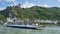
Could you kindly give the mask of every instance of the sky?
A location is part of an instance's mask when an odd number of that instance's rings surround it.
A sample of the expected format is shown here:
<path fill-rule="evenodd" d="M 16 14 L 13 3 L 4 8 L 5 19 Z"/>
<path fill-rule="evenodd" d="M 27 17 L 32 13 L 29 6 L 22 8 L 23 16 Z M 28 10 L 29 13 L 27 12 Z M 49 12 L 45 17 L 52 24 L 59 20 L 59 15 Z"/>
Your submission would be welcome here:
<path fill-rule="evenodd" d="M 19 4 L 20 3 L 22 8 L 29 8 L 33 6 L 37 6 L 48 7 L 60 7 L 60 0 L 0 0 L 0 10 L 2 10 L 6 8 L 8 6 L 13 6 L 14 4 L 14 6 Z"/>

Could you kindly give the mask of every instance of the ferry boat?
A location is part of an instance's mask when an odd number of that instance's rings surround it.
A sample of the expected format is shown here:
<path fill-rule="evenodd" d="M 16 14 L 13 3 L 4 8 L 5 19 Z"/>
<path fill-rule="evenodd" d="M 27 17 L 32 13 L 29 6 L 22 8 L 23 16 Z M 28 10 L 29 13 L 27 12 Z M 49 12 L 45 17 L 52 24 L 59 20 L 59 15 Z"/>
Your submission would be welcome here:
<path fill-rule="evenodd" d="M 38 26 L 36 25 L 23 25 L 22 23 L 22 25 L 10 24 L 5 26 L 9 27 L 13 27 L 20 28 L 32 29 L 37 29 Z"/>

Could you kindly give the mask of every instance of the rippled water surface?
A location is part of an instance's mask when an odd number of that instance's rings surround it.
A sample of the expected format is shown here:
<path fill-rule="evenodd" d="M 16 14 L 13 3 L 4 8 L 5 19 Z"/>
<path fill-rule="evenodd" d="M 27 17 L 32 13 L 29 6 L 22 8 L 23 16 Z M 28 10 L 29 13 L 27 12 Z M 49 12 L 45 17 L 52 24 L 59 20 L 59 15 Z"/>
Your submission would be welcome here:
<path fill-rule="evenodd" d="M 27 29 L 15 28 L 8 27 L 0 26 L 0 34 L 60 34 L 60 27 L 59 26 L 53 27 L 45 27 L 41 29 L 43 30 L 39 30 Z"/>

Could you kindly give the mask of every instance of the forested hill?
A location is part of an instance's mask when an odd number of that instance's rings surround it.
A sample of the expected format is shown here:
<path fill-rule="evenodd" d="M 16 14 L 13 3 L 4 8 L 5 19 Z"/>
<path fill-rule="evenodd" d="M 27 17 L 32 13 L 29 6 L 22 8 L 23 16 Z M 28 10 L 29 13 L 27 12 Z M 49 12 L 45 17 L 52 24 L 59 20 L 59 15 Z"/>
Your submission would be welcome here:
<path fill-rule="evenodd" d="M 22 8 L 18 6 L 9 6 L 4 10 L 0 11 L 0 19 L 3 19 L 9 17 L 9 14 L 11 14 L 11 16 L 17 15 L 16 16 L 18 17 L 16 18 L 23 19 L 28 19 L 26 18 L 33 19 L 47 19 L 56 20 L 60 19 L 60 8 L 56 7 L 51 7 L 49 8 L 37 6 L 34 6 L 30 8 Z"/>

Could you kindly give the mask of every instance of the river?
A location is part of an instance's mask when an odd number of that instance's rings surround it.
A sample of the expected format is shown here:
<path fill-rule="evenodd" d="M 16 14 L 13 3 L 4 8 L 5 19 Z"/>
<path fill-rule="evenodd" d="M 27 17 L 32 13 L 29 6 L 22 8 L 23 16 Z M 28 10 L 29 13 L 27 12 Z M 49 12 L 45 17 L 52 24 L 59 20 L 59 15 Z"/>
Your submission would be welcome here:
<path fill-rule="evenodd" d="M 45 27 L 40 30 L 27 29 L 15 28 L 8 27 L 0 26 L 0 34 L 60 34 L 60 26 L 49 26 Z"/>

